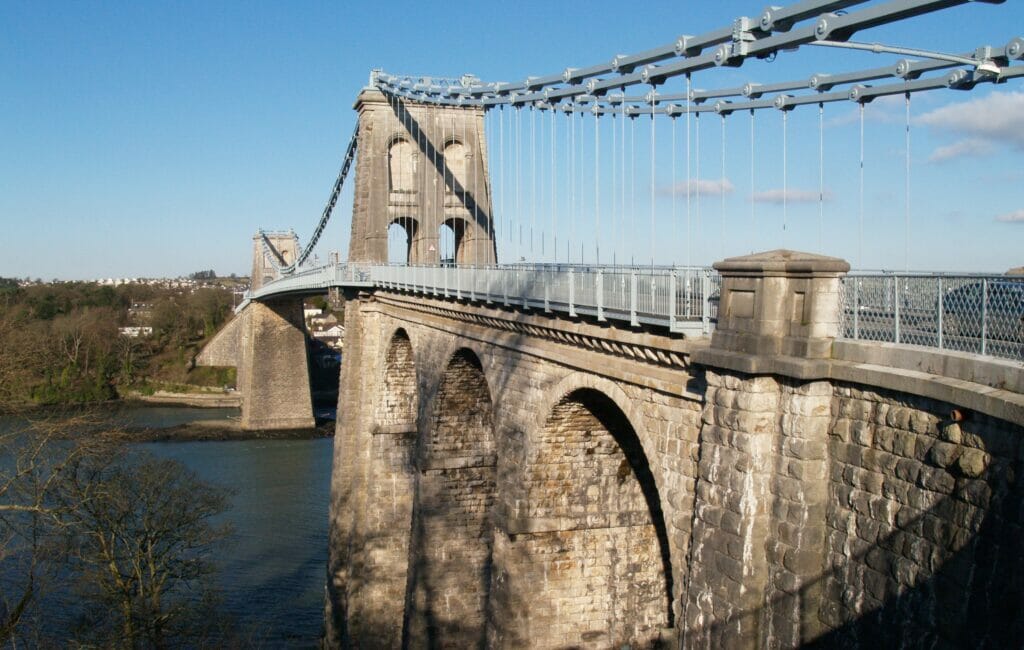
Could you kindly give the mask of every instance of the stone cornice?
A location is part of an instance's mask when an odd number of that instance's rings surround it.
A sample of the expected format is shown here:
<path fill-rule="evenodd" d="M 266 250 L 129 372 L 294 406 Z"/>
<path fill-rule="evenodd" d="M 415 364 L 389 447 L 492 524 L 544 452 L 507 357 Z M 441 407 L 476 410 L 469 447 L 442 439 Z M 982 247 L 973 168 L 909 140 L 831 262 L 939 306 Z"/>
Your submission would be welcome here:
<path fill-rule="evenodd" d="M 439 316 L 449 320 L 465 322 L 529 337 L 551 341 L 661 367 L 688 370 L 690 352 L 696 347 L 692 340 L 640 332 L 634 332 L 546 315 L 535 316 L 519 311 L 512 311 L 442 299 L 427 299 L 395 293 L 377 291 L 375 298 L 380 302 Z"/>
<path fill-rule="evenodd" d="M 457 336 L 508 349 L 616 380 L 698 401 L 702 398 L 694 386 L 689 367 L 689 351 L 707 345 L 705 340 L 686 340 L 646 333 L 624 331 L 592 324 L 479 306 L 438 298 L 422 298 L 394 292 L 378 291 L 367 297 L 390 317 L 446 331 Z"/>

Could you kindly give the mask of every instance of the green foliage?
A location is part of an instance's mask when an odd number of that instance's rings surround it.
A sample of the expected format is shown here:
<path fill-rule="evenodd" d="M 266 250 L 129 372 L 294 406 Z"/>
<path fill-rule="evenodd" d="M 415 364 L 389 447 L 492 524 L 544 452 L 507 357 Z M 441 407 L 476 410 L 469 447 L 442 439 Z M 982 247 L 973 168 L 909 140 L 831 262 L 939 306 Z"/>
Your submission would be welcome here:
<path fill-rule="evenodd" d="M 237 372 L 235 368 L 231 367 L 217 367 L 197 366 L 189 371 L 187 375 L 189 383 L 194 385 L 212 387 L 235 386 L 237 378 Z"/>
<path fill-rule="evenodd" d="M 5 280 L 0 281 L 0 411 L 36 404 L 89 403 L 117 398 L 117 386 L 131 386 L 149 377 L 187 383 L 187 366 L 206 338 L 211 337 L 231 315 L 232 294 L 220 288 L 172 289 L 148 285 L 101 286 L 95 283 L 64 283 L 19 287 L 17 281 Z M 126 325 L 153 327 L 152 336 L 134 338 L 120 335 L 117 328 Z M 226 376 L 208 377 L 197 375 L 204 385 L 234 384 Z"/>
<path fill-rule="evenodd" d="M 313 296 L 305 301 L 311 306 L 318 309 L 322 312 L 326 312 L 329 306 L 328 302 L 324 296 Z"/>

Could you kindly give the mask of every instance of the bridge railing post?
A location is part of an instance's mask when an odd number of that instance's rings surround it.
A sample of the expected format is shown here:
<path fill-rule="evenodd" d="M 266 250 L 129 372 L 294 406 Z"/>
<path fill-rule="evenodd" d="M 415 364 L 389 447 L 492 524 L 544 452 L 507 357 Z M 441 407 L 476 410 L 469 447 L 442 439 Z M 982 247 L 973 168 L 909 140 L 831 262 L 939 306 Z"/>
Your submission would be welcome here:
<path fill-rule="evenodd" d="M 516 285 L 516 292 L 521 297 L 524 310 L 529 310 L 529 298 L 528 291 L 524 288 L 519 269 L 517 270 L 516 277 L 517 280 Z M 530 270 L 528 278 L 528 286 L 532 288 L 535 278 L 535 270 Z"/>
<path fill-rule="evenodd" d="M 570 266 L 568 273 L 568 310 L 570 317 L 576 317 L 575 304 L 575 276 L 574 271 Z"/>
<path fill-rule="evenodd" d="M 901 317 L 900 310 L 899 277 L 894 274 L 892 278 L 894 318 L 894 343 L 901 343 L 901 336 L 900 325 Z"/>
<path fill-rule="evenodd" d="M 702 331 L 705 335 L 710 333 L 710 295 L 711 291 L 710 270 L 704 269 L 701 274 L 701 298 L 702 302 L 701 313 Z"/>
<path fill-rule="evenodd" d="M 476 280 L 478 276 L 478 270 L 475 266 L 469 268 L 469 298 L 471 302 L 475 301 L 476 289 Z"/>
<path fill-rule="evenodd" d="M 861 283 L 859 278 L 853 277 L 853 336 L 854 340 L 859 339 L 859 324 L 860 302 L 859 292 Z"/>
<path fill-rule="evenodd" d="M 981 354 L 986 355 L 988 331 L 987 315 L 989 298 L 989 282 L 987 277 L 982 280 L 982 298 L 981 305 L 982 309 L 981 322 Z"/>
<path fill-rule="evenodd" d="M 456 281 L 456 298 L 460 300 L 462 299 L 462 276 L 461 269 L 457 267 L 451 267 L 455 275 Z"/>
<path fill-rule="evenodd" d="M 503 270 L 500 272 L 502 287 L 502 292 L 503 304 L 506 308 L 509 306 L 508 293 L 508 280 L 509 274 L 507 270 Z"/>
<path fill-rule="evenodd" d="M 605 321 L 604 312 L 603 278 L 603 271 L 599 268 L 596 273 L 595 286 L 595 296 L 597 315 L 597 319 L 600 321 Z"/>
<path fill-rule="evenodd" d="M 543 285 L 544 293 L 543 291 L 544 309 L 545 313 L 551 313 L 550 304 L 550 285 L 552 278 L 551 271 L 546 271 L 542 271 Z"/>
<path fill-rule="evenodd" d="M 941 275 L 938 277 L 937 288 L 937 333 L 938 339 L 937 344 L 939 349 L 944 349 L 943 316 L 944 306 L 943 283 L 943 279 Z"/>
<path fill-rule="evenodd" d="M 676 316 L 677 302 L 676 298 L 677 284 L 677 270 L 673 268 L 670 273 L 669 278 L 669 309 L 668 318 L 670 331 L 676 330 Z"/>
<path fill-rule="evenodd" d="M 630 325 L 634 327 L 640 326 L 637 317 L 637 301 L 638 279 L 635 270 L 631 272 L 630 279 L 630 300 L 629 304 L 630 314 Z"/>

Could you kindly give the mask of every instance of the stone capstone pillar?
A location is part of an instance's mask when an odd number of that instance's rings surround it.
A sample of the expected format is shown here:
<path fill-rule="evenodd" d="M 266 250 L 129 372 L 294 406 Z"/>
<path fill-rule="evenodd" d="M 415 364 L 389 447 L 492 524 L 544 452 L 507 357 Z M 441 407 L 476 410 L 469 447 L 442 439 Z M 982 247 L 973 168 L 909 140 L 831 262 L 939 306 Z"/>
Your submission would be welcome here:
<path fill-rule="evenodd" d="M 826 558 L 824 521 L 828 495 L 828 436 L 832 389 L 827 379 L 831 345 L 839 330 L 839 280 L 850 267 L 841 259 L 782 250 L 721 261 L 715 265 L 723 277 L 718 325 L 709 348 L 694 353 L 692 361 L 705 367 L 707 386 L 700 441 L 700 456 L 688 580 L 684 595 L 684 646 L 689 647 L 795 647 L 812 640 L 822 632 L 819 613 Z"/>

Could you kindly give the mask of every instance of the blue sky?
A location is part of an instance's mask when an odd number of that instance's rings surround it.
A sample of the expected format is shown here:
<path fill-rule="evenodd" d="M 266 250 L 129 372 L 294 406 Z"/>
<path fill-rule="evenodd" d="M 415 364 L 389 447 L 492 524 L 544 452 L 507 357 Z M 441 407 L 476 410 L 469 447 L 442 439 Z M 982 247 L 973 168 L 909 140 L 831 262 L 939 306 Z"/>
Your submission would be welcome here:
<path fill-rule="evenodd" d="M 356 118 L 351 104 L 374 66 L 398 73 L 457 75 L 469 71 L 487 80 L 511 80 L 591 64 L 726 25 L 737 15 L 759 15 L 764 2 L 575 3 L 530 2 L 248 3 L 79 3 L 5 2 L 0 7 L 0 218 L 6 250 L 0 261 L 0 276 L 82 279 L 133 276 L 174 276 L 210 267 L 222 273 L 248 273 L 251 235 L 258 228 L 289 228 L 308 238 L 325 202 Z M 702 121 L 701 175 L 686 177 L 683 159 L 671 177 L 667 124 L 660 124 L 655 178 L 656 262 L 696 263 L 783 246 L 842 256 L 861 268 L 1000 271 L 1024 264 L 1024 86 L 1019 80 L 969 93 L 942 91 L 912 98 L 911 241 L 904 237 L 904 121 L 902 100 L 871 103 L 866 110 L 865 238 L 858 238 L 858 124 L 853 103 L 826 106 L 825 218 L 819 247 L 817 200 L 799 201 L 803 191 L 818 195 L 817 107 L 793 112 L 787 125 L 787 224 L 775 199 L 781 186 L 781 115 L 771 110 L 755 117 L 755 184 L 749 182 L 749 115 L 733 116 L 726 124 L 726 168 L 723 183 L 719 118 Z M 962 53 L 982 44 L 1001 45 L 1024 32 L 1024 3 L 1014 0 L 1001 5 L 973 3 L 906 25 L 861 33 L 861 39 Z M 896 57 L 814 51 L 694 77 L 694 87 L 802 78 L 829 66 L 842 70 L 889 64 Z M 633 227 L 628 219 L 649 220 L 649 178 L 638 170 L 636 217 L 604 214 L 605 248 L 650 258 L 648 227 Z M 688 245 L 679 193 L 672 225 L 671 188 L 688 182 L 703 181 L 699 222 L 693 214 Z M 347 192 L 317 252 L 347 248 L 350 196 Z M 499 240 L 499 255 L 504 261 L 525 252 Z M 637 124 L 638 144 L 646 141 L 649 125 Z M 683 125 L 678 124 L 677 158 L 684 141 Z M 570 222 L 562 219 L 554 229 L 567 233 Z"/>

